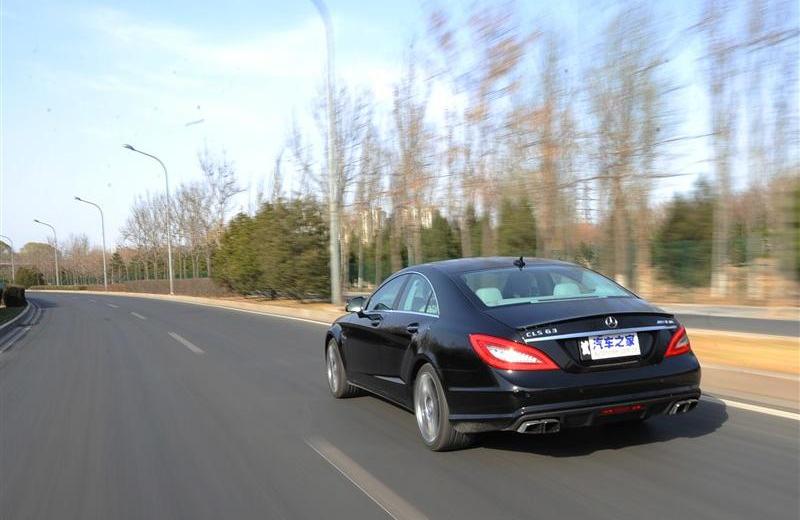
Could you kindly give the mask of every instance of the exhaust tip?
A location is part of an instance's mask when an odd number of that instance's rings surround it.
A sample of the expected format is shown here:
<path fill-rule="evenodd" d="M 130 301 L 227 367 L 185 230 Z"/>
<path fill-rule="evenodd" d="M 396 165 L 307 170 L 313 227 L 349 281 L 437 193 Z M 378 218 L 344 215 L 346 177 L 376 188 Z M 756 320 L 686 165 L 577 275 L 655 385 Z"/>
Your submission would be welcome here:
<path fill-rule="evenodd" d="M 668 411 L 668 415 L 674 415 L 687 413 L 692 410 L 696 407 L 699 401 L 696 399 L 687 399 L 674 402 Z"/>
<path fill-rule="evenodd" d="M 560 431 L 560 422 L 557 420 L 551 420 L 545 423 L 545 433 L 556 433 Z"/>
<path fill-rule="evenodd" d="M 530 434 L 543 434 L 556 433 L 560 431 L 560 421 L 557 419 L 539 419 L 537 420 L 525 421 L 515 430 L 519 433 Z"/>

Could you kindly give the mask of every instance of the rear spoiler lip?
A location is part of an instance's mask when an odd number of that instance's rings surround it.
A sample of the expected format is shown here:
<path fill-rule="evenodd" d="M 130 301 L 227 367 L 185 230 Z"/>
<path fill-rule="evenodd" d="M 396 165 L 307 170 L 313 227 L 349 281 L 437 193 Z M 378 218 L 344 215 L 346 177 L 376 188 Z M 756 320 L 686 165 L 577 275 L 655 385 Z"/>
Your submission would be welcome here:
<path fill-rule="evenodd" d="M 644 326 L 621 329 L 615 329 L 595 330 L 553 335 L 532 337 L 522 339 L 527 343 L 532 343 L 544 341 L 574 338 L 601 335 L 607 335 L 622 334 L 636 332 L 644 332 L 662 330 L 670 330 L 677 329 L 679 326 L 675 320 L 673 324 L 668 324 L 649 326 Z"/>
<path fill-rule="evenodd" d="M 577 314 L 563 317 L 555 320 L 537 321 L 522 325 L 512 326 L 518 332 L 523 333 L 531 329 L 545 327 L 559 326 L 572 321 L 596 318 L 602 318 L 609 315 L 630 317 L 634 316 L 649 317 L 666 320 L 673 320 L 676 324 L 678 321 L 674 314 L 660 309 L 656 311 L 647 311 L 617 312 L 611 311 L 593 314 Z M 494 318 L 510 326 L 498 316 Z"/>

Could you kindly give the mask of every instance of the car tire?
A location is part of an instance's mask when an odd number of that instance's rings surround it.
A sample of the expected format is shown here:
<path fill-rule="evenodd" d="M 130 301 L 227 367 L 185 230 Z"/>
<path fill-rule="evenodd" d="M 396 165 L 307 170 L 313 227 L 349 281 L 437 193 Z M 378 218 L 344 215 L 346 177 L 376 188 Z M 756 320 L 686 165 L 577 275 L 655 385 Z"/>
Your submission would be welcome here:
<path fill-rule="evenodd" d="M 353 397 L 357 396 L 361 394 L 361 390 L 348 382 L 346 373 L 337 341 L 334 339 L 330 339 L 326 348 L 326 374 L 330 391 L 337 399 Z"/>
<path fill-rule="evenodd" d="M 427 363 L 418 370 L 414 383 L 414 410 L 419 431 L 423 441 L 428 448 L 434 451 L 447 451 L 465 448 L 471 444 L 473 436 L 457 431 L 449 420 L 449 407 L 436 371 L 431 364 Z"/>

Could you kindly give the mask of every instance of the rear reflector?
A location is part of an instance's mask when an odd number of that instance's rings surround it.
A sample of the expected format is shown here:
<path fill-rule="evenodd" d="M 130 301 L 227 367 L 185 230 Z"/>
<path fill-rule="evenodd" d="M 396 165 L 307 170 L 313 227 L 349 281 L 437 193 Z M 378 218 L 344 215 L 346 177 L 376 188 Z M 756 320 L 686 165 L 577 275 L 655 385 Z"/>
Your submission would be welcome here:
<path fill-rule="evenodd" d="M 600 416 L 605 416 L 623 414 L 643 411 L 645 408 L 645 406 L 641 404 L 636 404 L 630 405 L 617 406 L 604 409 L 600 411 Z"/>
<path fill-rule="evenodd" d="M 470 334 L 469 339 L 473 349 L 481 359 L 488 365 L 495 368 L 507 370 L 522 370 L 526 371 L 541 370 L 555 370 L 559 368 L 546 354 L 535 348 L 506 339 L 482 334 Z"/>

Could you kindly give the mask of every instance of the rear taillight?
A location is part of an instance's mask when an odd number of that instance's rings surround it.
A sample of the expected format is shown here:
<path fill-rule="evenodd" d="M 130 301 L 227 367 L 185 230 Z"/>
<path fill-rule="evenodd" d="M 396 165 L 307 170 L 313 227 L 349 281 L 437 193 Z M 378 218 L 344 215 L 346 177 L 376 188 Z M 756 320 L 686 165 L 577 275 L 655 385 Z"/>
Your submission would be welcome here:
<path fill-rule="evenodd" d="M 670 357 L 684 354 L 691 351 L 691 347 L 688 335 L 684 326 L 680 326 L 673 335 L 668 345 L 665 355 L 665 357 Z"/>
<path fill-rule="evenodd" d="M 559 367 L 545 354 L 539 350 L 507 339 L 480 334 L 470 334 L 469 338 L 473 349 L 486 364 L 492 367 L 505 370 L 522 370 L 526 371 L 539 370 L 555 370 Z"/>

